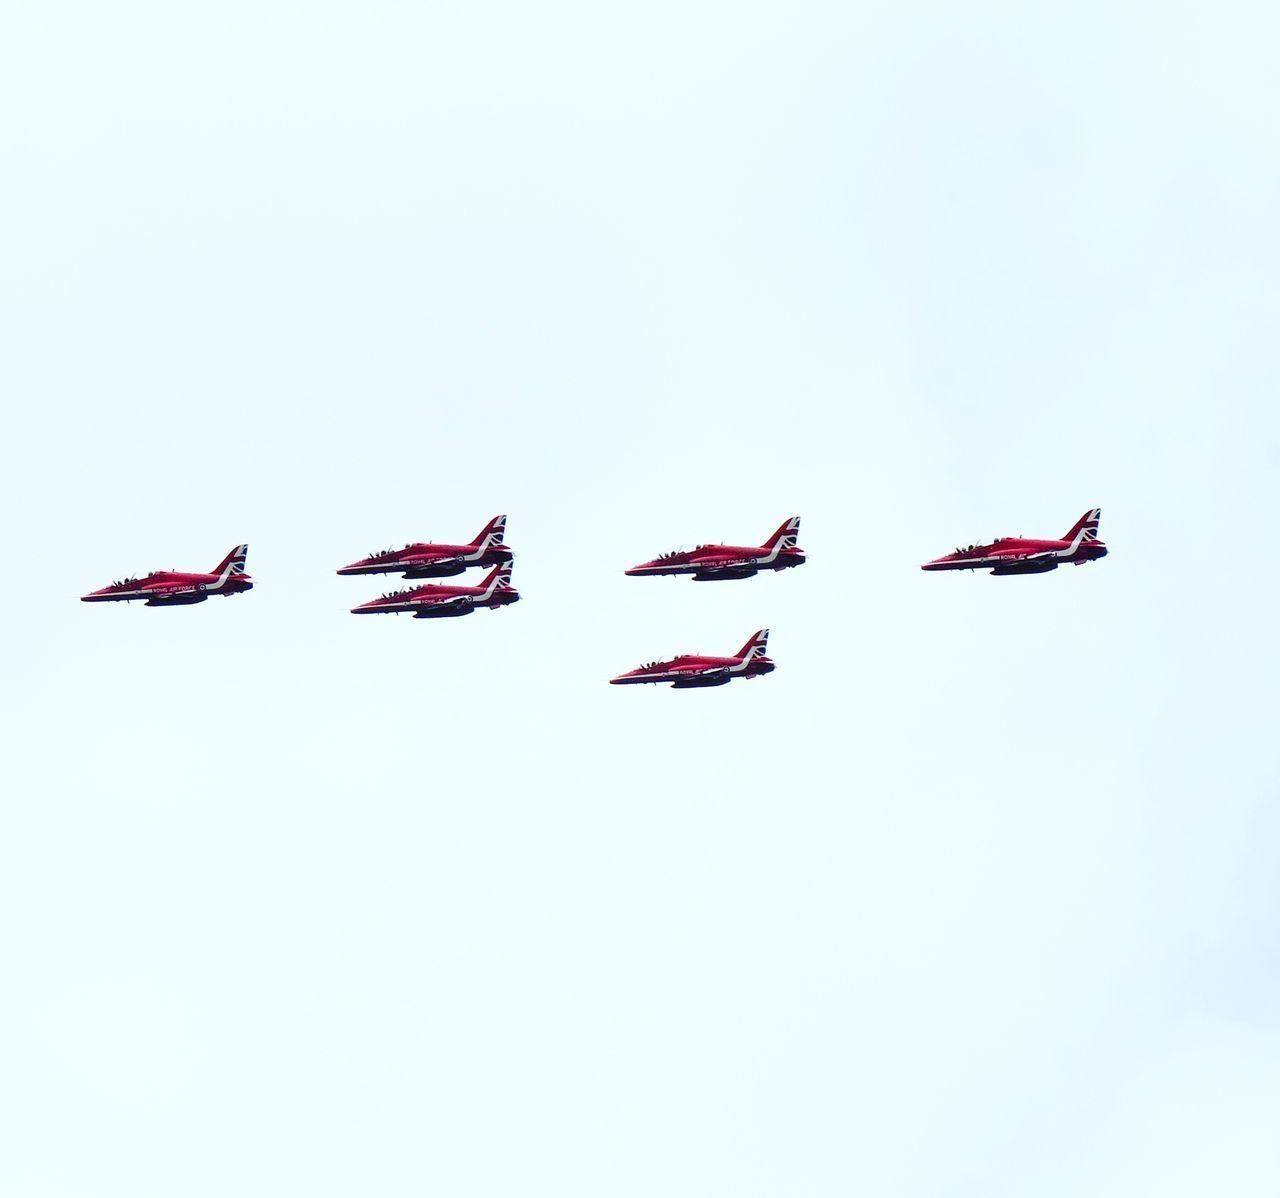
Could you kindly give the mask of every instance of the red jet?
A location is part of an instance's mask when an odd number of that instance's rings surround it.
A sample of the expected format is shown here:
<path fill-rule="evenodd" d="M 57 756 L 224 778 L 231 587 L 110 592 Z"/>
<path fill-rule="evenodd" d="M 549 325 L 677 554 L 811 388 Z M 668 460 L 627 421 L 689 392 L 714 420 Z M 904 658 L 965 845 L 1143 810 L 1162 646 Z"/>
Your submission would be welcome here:
<path fill-rule="evenodd" d="M 247 545 L 239 545 L 209 573 L 183 573 L 168 571 L 153 572 L 141 579 L 133 577 L 112 584 L 81 597 L 83 602 L 109 602 L 143 600 L 148 607 L 200 604 L 213 594 L 233 595 L 253 589 L 253 581 L 245 571 Z"/>
<path fill-rule="evenodd" d="M 512 560 L 513 553 L 503 542 L 507 516 L 501 515 L 491 520 L 469 545 L 425 543 L 412 543 L 399 550 L 387 549 L 337 570 L 338 575 L 356 575 L 386 573 L 400 573 L 407 579 L 446 577 L 463 573 L 469 566 L 490 567 Z"/>
<path fill-rule="evenodd" d="M 466 616 L 478 607 L 497 608 L 520 601 L 519 593 L 510 585 L 511 564 L 505 563 L 494 568 L 479 587 L 431 584 L 387 594 L 351 609 L 354 614 L 411 612 L 416 619 Z"/>
<path fill-rule="evenodd" d="M 693 550 L 667 553 L 625 571 L 628 576 L 692 574 L 695 581 L 740 579 L 753 576 L 760 570 L 780 570 L 804 564 L 805 553 L 796 546 L 800 517 L 796 516 L 785 521 L 763 546 L 702 545 Z"/>
<path fill-rule="evenodd" d="M 1097 538 L 1101 509 L 1091 509 L 1059 540 L 1037 540 L 1021 538 L 999 538 L 987 545 L 973 545 L 927 563 L 920 567 L 926 571 L 991 569 L 991 574 L 999 576 L 1049 572 L 1066 563 L 1081 565 L 1107 556 L 1107 546 Z"/>
<path fill-rule="evenodd" d="M 723 685 L 738 677 L 751 678 L 772 672 L 776 667 L 766 653 L 769 629 L 762 629 L 755 633 L 734 657 L 715 657 L 696 655 L 681 655 L 669 661 L 653 662 L 609 680 L 615 685 L 670 682 L 675 689 L 710 687 Z"/>

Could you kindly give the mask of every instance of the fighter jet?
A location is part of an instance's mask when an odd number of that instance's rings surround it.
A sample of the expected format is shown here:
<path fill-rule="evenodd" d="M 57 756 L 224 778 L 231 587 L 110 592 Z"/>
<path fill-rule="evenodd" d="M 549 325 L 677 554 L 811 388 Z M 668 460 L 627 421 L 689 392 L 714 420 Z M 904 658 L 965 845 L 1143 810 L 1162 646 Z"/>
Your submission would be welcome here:
<path fill-rule="evenodd" d="M 670 682 L 675 689 L 711 687 L 723 685 L 738 677 L 751 678 L 772 672 L 776 666 L 766 653 L 769 629 L 762 629 L 754 634 L 734 657 L 716 657 L 696 655 L 682 655 L 668 661 L 655 661 L 609 680 L 615 685 Z"/>
<path fill-rule="evenodd" d="M 701 545 L 691 551 L 673 551 L 624 571 L 629 576 L 692 574 L 695 581 L 727 580 L 751 577 L 761 570 L 781 570 L 805 563 L 805 554 L 796 546 L 800 517 L 794 516 L 785 521 L 763 546 Z"/>
<path fill-rule="evenodd" d="M 496 608 L 517 602 L 521 596 L 510 586 L 511 564 L 505 563 L 494 568 L 479 587 L 431 584 L 387 594 L 351 609 L 354 614 L 387 613 L 410 613 L 418 619 L 451 617 L 468 615 L 478 607 Z"/>
<path fill-rule="evenodd" d="M 507 516 L 501 515 L 491 520 L 469 545 L 426 543 L 406 544 L 403 549 L 386 549 L 337 570 L 338 575 L 355 575 L 385 573 L 400 573 L 407 579 L 446 577 L 460 574 L 470 567 L 491 567 L 511 560 L 513 555 L 503 542 Z"/>
<path fill-rule="evenodd" d="M 1107 547 L 1097 538 L 1101 509 L 1090 509 L 1060 540 L 1040 540 L 1017 537 L 998 538 L 990 544 L 974 544 L 924 564 L 921 568 L 926 571 L 990 569 L 992 574 L 997 576 L 1048 572 L 1065 563 L 1080 565 L 1105 557 L 1108 552 Z"/>
<path fill-rule="evenodd" d="M 212 594 L 233 595 L 252 589 L 253 581 L 245 571 L 247 545 L 239 545 L 209 573 L 184 573 L 169 571 L 151 572 L 143 578 L 131 577 L 82 596 L 83 602 L 111 602 L 141 600 L 151 607 L 189 605 L 203 602 Z"/>

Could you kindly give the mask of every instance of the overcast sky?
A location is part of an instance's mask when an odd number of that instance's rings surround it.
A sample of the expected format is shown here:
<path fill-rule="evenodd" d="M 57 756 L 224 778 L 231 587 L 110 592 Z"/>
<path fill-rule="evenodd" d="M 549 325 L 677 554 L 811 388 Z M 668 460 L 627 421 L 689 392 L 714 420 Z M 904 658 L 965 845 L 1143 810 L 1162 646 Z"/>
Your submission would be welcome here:
<path fill-rule="evenodd" d="M 5 781 L 0 830 L 0 1191 L 23 1198 L 844 1196 L 1273 1196 L 1280 1188 L 1276 674 L 1280 106 L 1269 5 L 798 3 L 44 3 L 7 10 L 0 25 L 4 259 L 0 273 Z M 521 604 L 444 623 L 348 616 L 383 580 L 335 577 L 336 567 L 390 543 L 465 539 L 505 511 Z M 919 562 L 992 535 L 1058 536 L 1099 505 L 1108 559 L 1042 576 L 924 575 Z M 698 540 L 755 542 L 798 512 L 805 568 L 724 585 L 623 577 L 625 566 Z M 132 571 L 209 568 L 245 540 L 255 591 L 181 610 L 81 605 L 77 596 Z M 769 625 L 775 674 L 717 690 L 607 687 L 608 676 L 678 651 L 728 653 Z"/>

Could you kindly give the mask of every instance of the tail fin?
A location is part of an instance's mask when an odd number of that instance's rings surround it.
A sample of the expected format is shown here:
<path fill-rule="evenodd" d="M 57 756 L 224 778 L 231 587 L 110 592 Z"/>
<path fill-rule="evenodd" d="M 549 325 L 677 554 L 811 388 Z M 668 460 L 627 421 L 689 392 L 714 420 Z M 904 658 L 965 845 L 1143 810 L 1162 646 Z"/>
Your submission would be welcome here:
<path fill-rule="evenodd" d="M 491 596 L 498 588 L 511 588 L 512 563 L 508 561 L 493 568 L 481 584 L 484 596 Z"/>
<path fill-rule="evenodd" d="M 1086 541 L 1097 540 L 1101 509 L 1090 509 L 1076 523 L 1062 539 L 1066 542 L 1074 542 L 1079 534 L 1083 534 L 1082 540 Z"/>
<path fill-rule="evenodd" d="M 234 549 L 210 572 L 222 579 L 232 575 L 242 575 L 246 573 L 247 544 L 241 544 Z"/>
<path fill-rule="evenodd" d="M 491 519 L 471 543 L 474 546 L 503 544 L 507 515 L 500 515 Z"/>
<path fill-rule="evenodd" d="M 769 629 L 765 628 L 758 631 L 746 642 L 736 656 L 739 660 L 746 661 L 766 655 Z"/>
<path fill-rule="evenodd" d="M 772 548 L 781 542 L 780 547 L 784 549 L 793 549 L 797 547 L 798 533 L 800 522 L 800 516 L 792 516 L 787 519 L 773 534 L 765 543 L 765 548 Z"/>

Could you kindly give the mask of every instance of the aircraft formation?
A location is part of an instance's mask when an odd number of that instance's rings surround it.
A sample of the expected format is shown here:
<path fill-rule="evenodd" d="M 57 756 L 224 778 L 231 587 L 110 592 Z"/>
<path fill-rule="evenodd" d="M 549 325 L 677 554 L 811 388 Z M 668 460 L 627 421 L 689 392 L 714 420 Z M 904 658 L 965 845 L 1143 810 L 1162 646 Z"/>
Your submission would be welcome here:
<path fill-rule="evenodd" d="M 397 573 L 409 581 L 454 577 L 473 567 L 489 570 L 479 585 L 427 583 L 387 593 L 351 608 L 353 614 L 410 614 L 417 619 L 465 616 L 480 608 L 493 610 L 519 602 L 520 594 L 511 584 L 513 552 L 505 543 L 506 515 L 491 519 L 472 541 L 465 544 L 418 542 L 377 552 L 336 570 L 341 577 Z M 1089 509 L 1063 537 L 1054 540 L 1006 536 L 985 544 L 972 544 L 921 565 L 925 572 L 987 569 L 995 576 L 1046 573 L 1066 564 L 1082 565 L 1106 557 L 1108 549 L 1098 536 L 1101 509 Z M 806 555 L 798 546 L 799 516 L 792 516 L 760 546 L 709 544 L 662 554 L 624 571 L 628 577 L 691 575 L 694 581 L 741 580 L 765 571 L 781 571 L 805 564 Z M 246 571 L 247 545 L 238 545 L 210 572 L 153 571 L 142 578 L 130 577 L 81 596 L 82 601 L 92 603 L 141 601 L 148 607 L 190 606 L 217 595 L 226 597 L 247 592 L 255 585 Z M 737 678 L 760 678 L 777 668 L 767 654 L 769 629 L 758 630 L 732 657 L 683 654 L 667 660 L 655 660 L 609 680 L 612 685 L 667 683 L 676 690 L 721 686 Z"/>
<path fill-rule="evenodd" d="M 511 565 L 515 555 L 504 543 L 507 515 L 499 515 L 488 522 L 472 541 L 466 544 L 412 543 L 399 550 L 387 549 L 338 569 L 337 574 L 346 576 L 381 573 L 399 573 L 408 580 L 457 576 L 472 567 L 492 567 L 479 586 L 428 584 L 386 594 L 350 609 L 353 614 L 408 613 L 419 619 L 467 616 L 481 606 L 492 610 L 520 601 L 520 594 L 511 586 Z"/>

